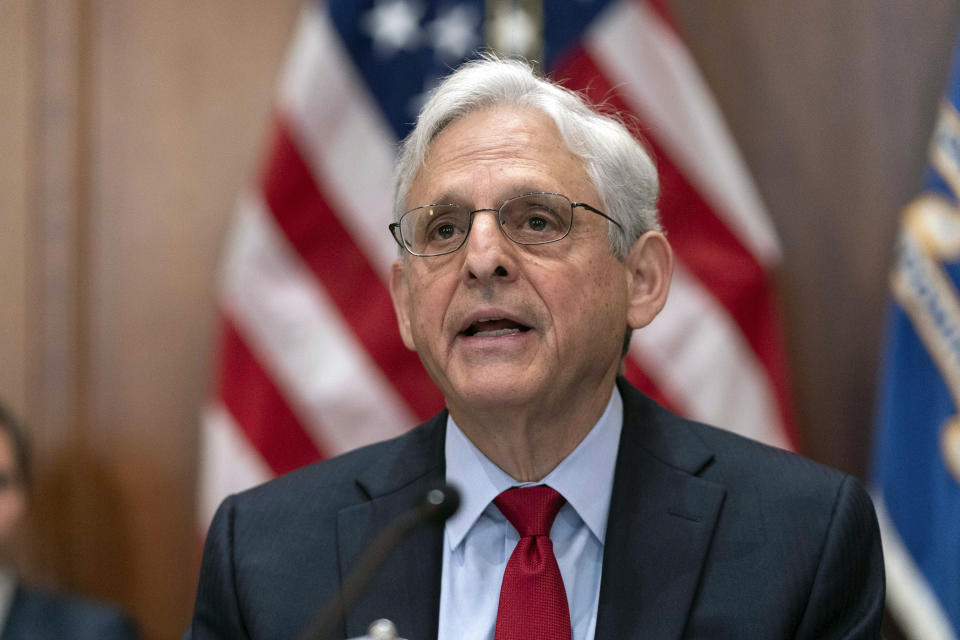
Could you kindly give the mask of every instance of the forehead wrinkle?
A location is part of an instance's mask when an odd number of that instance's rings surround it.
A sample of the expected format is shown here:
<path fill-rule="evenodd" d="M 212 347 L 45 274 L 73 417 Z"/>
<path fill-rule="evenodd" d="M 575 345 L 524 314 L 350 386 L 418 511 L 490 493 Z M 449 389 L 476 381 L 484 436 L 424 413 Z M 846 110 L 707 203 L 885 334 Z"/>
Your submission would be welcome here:
<path fill-rule="evenodd" d="M 519 157 L 495 149 L 484 155 L 460 153 L 455 158 L 443 159 L 439 162 L 426 162 L 416 177 L 412 191 L 424 191 L 430 203 L 445 203 L 467 205 L 477 205 L 477 194 L 483 194 L 483 199 L 489 199 L 484 205 L 498 206 L 509 198 L 533 192 L 558 192 L 567 195 L 556 175 L 566 172 L 569 167 L 547 165 L 537 157 Z M 524 146 L 528 156 L 530 147 Z M 509 171 L 507 176 L 497 175 Z M 418 203 L 407 203 L 414 207 Z"/>
<path fill-rule="evenodd" d="M 535 145 L 539 137 L 531 135 L 529 127 L 523 126 L 522 130 L 509 137 L 500 136 L 492 137 L 489 131 L 463 130 L 459 128 L 448 129 L 432 143 L 424 159 L 415 181 L 422 179 L 425 173 L 456 173 L 481 168 L 484 164 L 494 168 L 507 160 L 517 163 L 530 165 L 534 164 L 533 159 L 527 157 L 532 141 Z"/>
<path fill-rule="evenodd" d="M 490 204 L 494 207 L 498 207 L 513 198 L 531 193 L 556 193 L 553 187 L 545 186 L 541 183 L 533 181 L 517 181 L 500 188 L 501 195 L 499 200 Z M 473 197 L 467 194 L 464 190 L 455 188 L 443 191 L 426 204 L 449 204 L 463 206 L 468 208 L 474 206 Z"/>
<path fill-rule="evenodd" d="M 583 186 L 594 192 L 592 181 L 587 174 L 583 160 L 568 148 L 552 120 L 545 114 L 524 109 L 494 108 L 471 113 L 449 125 L 432 142 L 407 194 L 407 207 L 444 202 L 489 207 L 497 206 L 510 197 L 536 191 L 558 192 L 577 200 Z M 485 125 L 478 127 L 476 118 L 485 119 Z"/>

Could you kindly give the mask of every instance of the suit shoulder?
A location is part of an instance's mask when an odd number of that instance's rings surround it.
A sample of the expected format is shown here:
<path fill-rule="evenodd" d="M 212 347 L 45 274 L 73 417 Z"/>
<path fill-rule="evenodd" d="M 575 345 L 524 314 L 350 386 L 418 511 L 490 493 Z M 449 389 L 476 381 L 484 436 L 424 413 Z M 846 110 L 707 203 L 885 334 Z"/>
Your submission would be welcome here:
<path fill-rule="evenodd" d="M 704 444 L 714 452 L 714 458 L 705 473 L 706 477 L 721 475 L 726 478 L 755 477 L 772 489 L 788 492 L 803 491 L 825 491 L 832 495 L 848 479 L 858 486 L 856 479 L 843 472 L 796 453 L 763 443 L 717 427 L 695 422 L 688 422 L 689 428 Z"/>
<path fill-rule="evenodd" d="M 848 476 L 839 471 L 792 452 L 762 443 L 724 429 L 687 419 L 669 411 L 622 379 L 619 383 L 625 410 L 625 426 L 630 426 L 639 445 L 666 464 L 719 481 L 725 485 L 756 481 L 771 489 L 791 491 L 799 486 L 834 492 Z"/>
<path fill-rule="evenodd" d="M 751 522 L 749 526 L 761 526 L 769 538 L 782 538 L 786 544 L 796 544 L 801 534 L 811 543 L 811 553 L 834 529 L 851 527 L 864 531 L 864 540 L 876 538 L 878 533 L 872 500 L 859 481 L 853 476 L 795 453 L 761 443 L 716 427 L 687 421 L 688 429 L 713 452 L 712 458 L 699 475 L 704 479 L 715 482 L 726 489 L 726 516 Z"/>
<path fill-rule="evenodd" d="M 429 477 L 442 476 L 445 412 L 398 438 L 368 446 L 303 468 L 226 499 L 219 508 L 207 534 L 191 632 L 193 637 L 295 637 L 312 611 L 339 587 L 341 575 L 340 559 L 345 545 L 339 524 L 342 514 Z"/>
<path fill-rule="evenodd" d="M 769 608 L 789 612 L 791 636 L 810 638 L 843 637 L 878 637 L 882 617 L 885 587 L 879 529 L 871 497 L 855 477 L 799 455 L 708 426 L 694 424 L 690 427 L 716 454 L 701 476 L 726 487 L 725 501 L 715 534 L 716 558 L 738 568 L 728 574 L 717 568 L 717 575 L 726 575 L 728 584 L 740 584 L 750 564 L 790 567 L 785 582 L 776 588 L 768 575 L 761 584 L 782 594 Z M 741 565 L 731 559 L 742 553 L 752 560 Z M 851 634 L 851 629 L 859 629 L 862 635 Z M 795 588 L 795 596 L 785 597 Z"/>
<path fill-rule="evenodd" d="M 437 447 L 438 433 L 445 424 L 445 411 L 429 421 L 406 433 L 391 439 L 361 447 L 341 455 L 311 464 L 229 497 L 232 508 L 247 512 L 255 512 L 260 517 L 272 517 L 291 512 L 306 516 L 315 514 L 317 510 L 334 511 L 368 497 L 357 483 L 358 478 L 371 473 L 401 475 L 408 464 L 412 470 L 420 467 L 413 457 L 428 456 L 431 449 Z"/>

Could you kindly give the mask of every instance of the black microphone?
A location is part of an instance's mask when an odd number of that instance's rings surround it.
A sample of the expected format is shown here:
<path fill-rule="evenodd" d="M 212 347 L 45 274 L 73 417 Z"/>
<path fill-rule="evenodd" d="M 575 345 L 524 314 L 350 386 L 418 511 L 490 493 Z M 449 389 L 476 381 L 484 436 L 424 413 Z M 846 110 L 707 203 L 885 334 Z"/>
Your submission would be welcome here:
<path fill-rule="evenodd" d="M 303 635 L 301 640 L 337 640 L 334 633 L 344 611 L 355 603 L 370 580 L 407 532 L 421 524 L 441 524 L 456 512 L 460 505 L 460 496 L 458 491 L 448 484 L 428 491 L 416 506 L 402 514 L 380 533 L 344 581 L 342 588 L 328 603 Z"/>

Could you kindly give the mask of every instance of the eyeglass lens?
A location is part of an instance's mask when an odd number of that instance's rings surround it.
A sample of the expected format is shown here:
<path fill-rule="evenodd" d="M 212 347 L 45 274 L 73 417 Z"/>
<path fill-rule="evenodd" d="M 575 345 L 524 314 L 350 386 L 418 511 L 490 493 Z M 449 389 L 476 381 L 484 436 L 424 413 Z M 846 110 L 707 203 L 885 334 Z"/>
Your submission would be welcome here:
<path fill-rule="evenodd" d="M 505 234 L 512 240 L 520 244 L 541 244 L 555 241 L 565 236 L 569 231 L 572 219 L 571 201 L 561 194 L 538 193 L 520 196 L 506 201 L 499 210 L 498 221 Z M 408 211 L 400 220 L 400 232 L 405 243 L 412 252 L 421 255 L 435 255 L 455 251 L 463 244 L 470 226 L 471 211 L 459 205 L 429 205 Z"/>

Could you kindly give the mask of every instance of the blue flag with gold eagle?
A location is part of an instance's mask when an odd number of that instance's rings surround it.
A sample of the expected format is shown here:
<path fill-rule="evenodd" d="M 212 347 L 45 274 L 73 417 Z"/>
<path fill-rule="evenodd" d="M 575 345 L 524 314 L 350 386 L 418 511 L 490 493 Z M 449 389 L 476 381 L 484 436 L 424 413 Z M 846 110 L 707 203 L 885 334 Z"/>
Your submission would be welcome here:
<path fill-rule="evenodd" d="M 887 569 L 888 608 L 910 638 L 953 639 L 960 637 L 960 202 L 960 48 L 956 49 L 952 79 L 943 98 L 929 153 L 929 164 L 922 193 L 905 209 L 890 279 L 892 299 L 880 396 L 873 483 Z"/>

